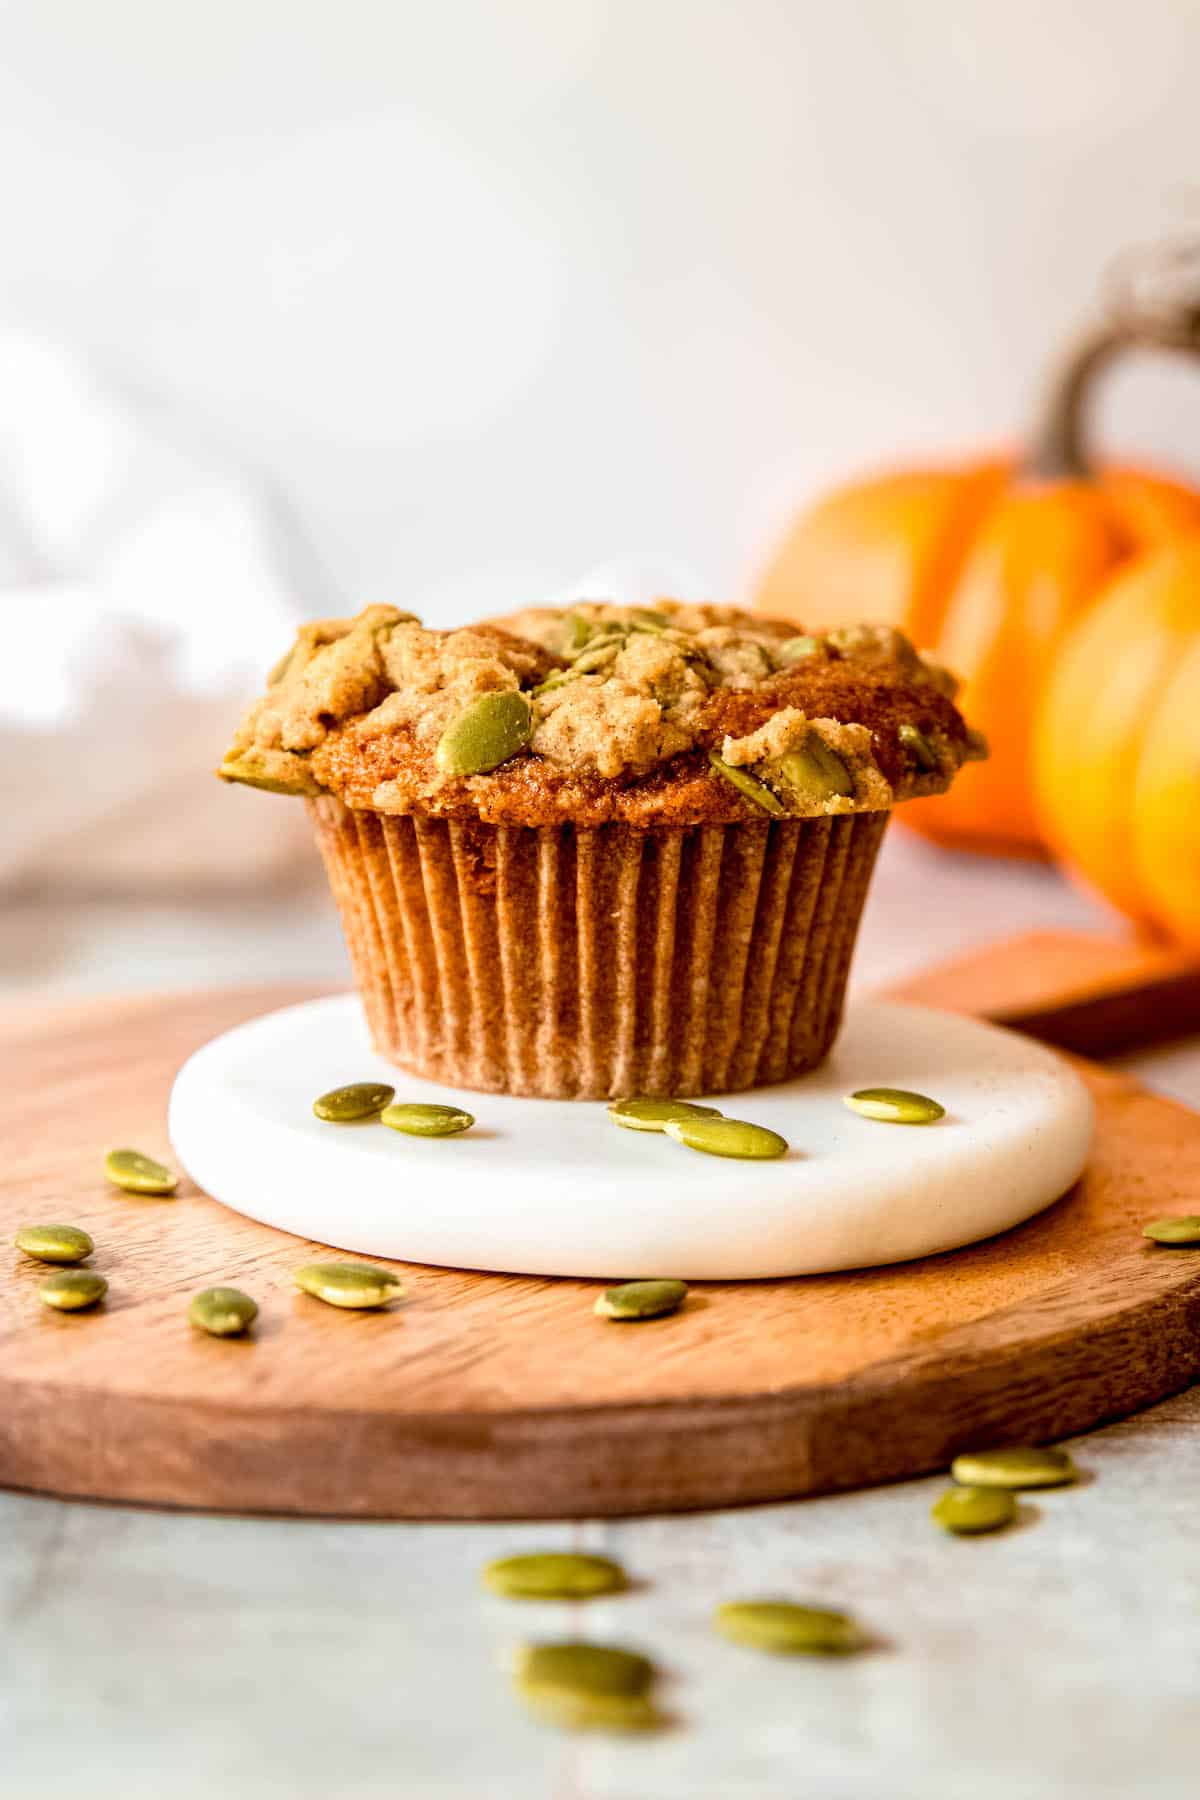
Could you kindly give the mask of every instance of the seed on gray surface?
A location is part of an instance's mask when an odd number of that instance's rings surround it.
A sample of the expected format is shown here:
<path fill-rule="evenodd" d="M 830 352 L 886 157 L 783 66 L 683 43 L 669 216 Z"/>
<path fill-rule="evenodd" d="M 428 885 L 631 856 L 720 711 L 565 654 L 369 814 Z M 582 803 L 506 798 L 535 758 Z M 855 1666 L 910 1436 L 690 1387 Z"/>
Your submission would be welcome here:
<path fill-rule="evenodd" d="M 666 1121 L 664 1131 L 676 1141 L 694 1150 L 722 1157 L 752 1160 L 767 1160 L 783 1156 L 789 1148 L 787 1140 L 772 1130 L 747 1121 L 719 1117 L 715 1118 L 689 1118 Z"/>
<path fill-rule="evenodd" d="M 211 1335 L 221 1337 L 236 1336 L 245 1332 L 255 1319 L 259 1310 L 255 1300 L 234 1287 L 218 1286 L 203 1291 L 194 1296 L 188 1308 L 188 1316 L 191 1323 Z"/>
<path fill-rule="evenodd" d="M 449 724 L 436 745 L 435 760 L 440 772 L 452 776 L 466 776 L 490 772 L 525 746 L 531 734 L 532 722 L 528 698 L 516 689 L 483 694 Z"/>
<path fill-rule="evenodd" d="M 43 1262 L 69 1264 L 78 1262 L 93 1252 L 94 1244 L 89 1233 L 71 1225 L 49 1224 L 20 1227 L 14 1238 L 15 1245 L 27 1255 Z"/>
<path fill-rule="evenodd" d="M 948 1489 L 931 1509 L 931 1516 L 936 1523 L 949 1532 L 960 1535 L 982 1534 L 1007 1527 L 1016 1519 L 1017 1504 L 1011 1491 L 1003 1487 L 963 1486 Z"/>
<path fill-rule="evenodd" d="M 653 1279 L 629 1282 L 607 1290 L 595 1301 L 594 1310 L 597 1315 L 616 1321 L 636 1321 L 661 1317 L 678 1311 L 687 1297 L 687 1283 L 676 1279 Z"/>
<path fill-rule="evenodd" d="M 1069 1454 L 1057 1448 L 1015 1446 L 959 1454 L 952 1462 L 950 1473 L 955 1481 L 965 1486 L 1014 1490 L 1045 1488 L 1072 1484 L 1078 1479 L 1078 1472 Z"/>
<path fill-rule="evenodd" d="M 404 1292 L 404 1283 L 392 1271 L 375 1265 L 358 1262 L 315 1262 L 296 1268 L 293 1277 L 296 1285 L 309 1294 L 333 1306 L 351 1309 L 370 1309 L 384 1306 Z"/>
<path fill-rule="evenodd" d="M 395 1090 L 392 1086 L 376 1082 L 365 1082 L 342 1086 L 324 1093 L 313 1102 L 313 1112 L 317 1118 L 327 1122 L 352 1122 L 375 1117 L 393 1100 Z"/>
<path fill-rule="evenodd" d="M 105 1172 L 110 1181 L 125 1191 L 147 1195 L 166 1196 L 174 1193 L 178 1185 L 178 1177 L 162 1164 L 136 1150 L 122 1148 L 109 1151 L 105 1158 Z"/>
<path fill-rule="evenodd" d="M 936 751 L 927 736 L 917 727 L 907 722 L 901 724 L 898 729 L 898 737 L 900 742 L 913 758 L 920 770 L 926 773 L 936 771 L 939 767 L 939 760 Z"/>
<path fill-rule="evenodd" d="M 48 1306 L 61 1311 L 78 1311 L 94 1306 L 104 1297 L 108 1286 L 107 1280 L 95 1271 L 80 1269 L 61 1269 L 46 1279 L 38 1289 L 40 1299 Z"/>
<path fill-rule="evenodd" d="M 720 1117 L 719 1109 L 683 1100 L 632 1097 L 611 1103 L 608 1109 L 609 1117 L 618 1125 L 631 1130 L 661 1133 L 669 1120 L 703 1116 Z"/>
<path fill-rule="evenodd" d="M 435 1138 L 457 1135 L 467 1130 L 475 1124 L 475 1117 L 460 1107 L 433 1103 L 395 1102 L 385 1107 L 381 1115 L 381 1122 L 391 1129 L 410 1135 Z"/>
<path fill-rule="evenodd" d="M 754 804 L 772 816 L 783 816 L 786 809 L 776 795 L 763 783 L 748 774 L 742 769 L 729 764 L 714 752 L 709 751 L 709 763 L 718 773 Z"/>
<path fill-rule="evenodd" d="M 1200 1246 L 1200 1216 L 1174 1216 L 1149 1221 L 1142 1229 L 1142 1235 L 1160 1245 L 1176 1247 Z"/>
<path fill-rule="evenodd" d="M 791 666 L 819 653 L 824 648 L 823 639 L 809 634 L 801 634 L 786 640 L 773 648 L 776 660 L 784 667 Z"/>
<path fill-rule="evenodd" d="M 852 798 L 855 794 L 855 785 L 848 766 L 838 754 L 832 750 L 816 732 L 810 732 L 805 744 L 779 758 L 780 776 L 796 799 L 806 803 L 822 804 L 835 797 Z"/>
<path fill-rule="evenodd" d="M 665 1722 L 649 1697 L 656 1670 L 642 1655 L 613 1646 L 583 1643 L 527 1645 L 518 1652 L 514 1674 L 514 1693 L 537 1718 L 564 1729 L 626 1732 L 651 1730 Z"/>
<path fill-rule="evenodd" d="M 716 1609 L 713 1623 L 718 1632 L 735 1642 L 774 1654 L 788 1655 L 801 1654 L 835 1655 L 853 1652 L 864 1646 L 865 1636 L 852 1617 L 841 1611 L 774 1600 L 748 1600 L 724 1603 Z"/>
<path fill-rule="evenodd" d="M 507 1598 L 546 1600 L 578 1600 L 621 1591 L 628 1585 L 625 1573 L 620 1564 L 609 1558 L 593 1554 L 566 1552 L 531 1552 L 493 1560 L 486 1564 L 481 1573 L 482 1582 L 493 1592 Z"/>
<path fill-rule="evenodd" d="M 922 1125 L 936 1122 L 945 1116 L 945 1108 L 936 1101 L 924 1095 L 894 1088 L 880 1087 L 859 1090 L 844 1097 L 844 1104 L 851 1110 L 866 1118 L 878 1121 L 910 1125 Z"/>
<path fill-rule="evenodd" d="M 660 1728 L 667 1722 L 646 1695 L 613 1695 L 591 1694 L 557 1686 L 517 1679 L 514 1683 L 514 1691 L 529 1711 L 542 1722 L 570 1731 L 599 1731 L 619 1733 L 644 1732 Z"/>

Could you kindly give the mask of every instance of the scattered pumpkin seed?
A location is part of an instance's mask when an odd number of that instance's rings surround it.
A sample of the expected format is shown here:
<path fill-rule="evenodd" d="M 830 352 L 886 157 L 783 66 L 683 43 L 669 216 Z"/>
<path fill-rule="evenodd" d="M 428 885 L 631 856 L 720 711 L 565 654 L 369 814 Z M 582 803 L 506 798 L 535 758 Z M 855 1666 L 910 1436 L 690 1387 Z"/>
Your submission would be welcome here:
<path fill-rule="evenodd" d="M 981 1534 L 1008 1527 L 1017 1517 L 1017 1503 L 1008 1488 L 979 1486 L 962 1486 L 948 1489 L 931 1509 L 931 1518 L 945 1530 L 958 1535 Z"/>
<path fill-rule="evenodd" d="M 516 1654 L 513 1673 L 519 1680 L 539 1685 L 558 1687 L 580 1693 L 600 1695 L 632 1695 L 648 1693 L 655 1679 L 654 1665 L 644 1656 L 621 1647 L 582 1641 L 566 1641 L 521 1645 Z"/>
<path fill-rule="evenodd" d="M 66 1311 L 82 1310 L 95 1305 L 104 1297 L 108 1286 L 107 1280 L 96 1271 L 81 1269 L 60 1269 L 46 1279 L 37 1290 L 43 1303 L 57 1310 Z"/>
<path fill-rule="evenodd" d="M 983 1450 L 961 1454 L 953 1460 L 950 1472 L 953 1479 L 964 1486 L 1015 1490 L 1044 1488 L 1071 1484 L 1077 1480 L 1078 1472 L 1069 1454 L 1057 1448 L 1017 1446 Z"/>
<path fill-rule="evenodd" d="M 546 1600 L 578 1600 L 621 1591 L 627 1586 L 627 1578 L 620 1564 L 604 1556 L 569 1552 L 533 1552 L 493 1560 L 485 1565 L 481 1574 L 482 1583 L 493 1592 L 507 1598 Z"/>
<path fill-rule="evenodd" d="M 781 778 L 795 797 L 802 802 L 822 804 L 835 797 L 853 798 L 856 791 L 853 778 L 847 765 L 815 731 L 810 733 L 804 744 L 779 759 L 778 766 Z"/>
<path fill-rule="evenodd" d="M 867 1640 L 852 1616 L 841 1611 L 774 1600 L 749 1600 L 724 1603 L 717 1608 L 713 1620 L 716 1630 L 734 1642 L 774 1654 L 790 1655 L 801 1654 L 837 1655 L 851 1653 L 862 1648 Z"/>
<path fill-rule="evenodd" d="M 438 741 L 434 759 L 441 773 L 453 776 L 466 776 L 490 772 L 510 758 L 528 742 L 533 727 L 528 697 L 515 689 L 484 694 L 451 721 Z"/>
<path fill-rule="evenodd" d="M 774 647 L 775 659 L 784 667 L 796 664 L 820 652 L 824 647 L 822 638 L 807 634 L 802 634 L 788 639 Z"/>
<path fill-rule="evenodd" d="M 607 1290 L 595 1301 L 594 1310 L 597 1315 L 617 1321 L 635 1321 L 661 1317 L 678 1311 L 686 1299 L 688 1290 L 686 1282 L 674 1279 L 654 1279 L 630 1282 Z"/>
<path fill-rule="evenodd" d="M 1200 1216 L 1176 1216 L 1149 1221 L 1143 1228 L 1142 1235 L 1161 1245 L 1176 1247 L 1200 1246 Z"/>
<path fill-rule="evenodd" d="M 704 1116 L 721 1117 L 717 1108 L 680 1100 L 633 1097 L 612 1103 L 608 1108 L 609 1117 L 618 1125 L 636 1131 L 662 1132 L 668 1120 Z"/>
<path fill-rule="evenodd" d="M 728 764 L 715 752 L 709 751 L 709 762 L 718 773 L 754 804 L 772 816 L 783 816 L 786 809 L 769 787 L 748 774 L 742 769 Z"/>
<path fill-rule="evenodd" d="M 293 1278 L 297 1286 L 307 1293 L 333 1306 L 352 1309 L 370 1309 L 384 1306 L 404 1292 L 404 1283 L 392 1271 L 375 1265 L 358 1262 L 317 1262 L 301 1266 L 294 1271 Z"/>
<path fill-rule="evenodd" d="M 859 1090 L 844 1097 L 844 1104 L 851 1110 L 863 1117 L 878 1121 L 909 1125 L 924 1125 L 938 1121 L 945 1116 L 945 1108 L 933 1099 L 917 1093 L 892 1088 L 880 1087 Z"/>
<path fill-rule="evenodd" d="M 219 1337 L 237 1336 L 245 1332 L 255 1319 L 259 1310 L 255 1300 L 234 1287 L 218 1286 L 204 1290 L 193 1297 L 188 1309 L 189 1320 L 195 1326 L 211 1335 Z"/>
<path fill-rule="evenodd" d="M 928 737 L 917 727 L 907 722 L 901 724 L 898 729 L 898 740 L 910 754 L 921 771 L 927 773 L 936 771 L 939 767 L 939 760 L 936 752 Z"/>
<path fill-rule="evenodd" d="M 395 1091 L 390 1085 L 374 1082 L 366 1082 L 346 1085 L 326 1092 L 313 1102 L 313 1112 L 318 1119 L 329 1122 L 352 1122 L 377 1116 L 392 1101 Z"/>
<path fill-rule="evenodd" d="M 753 1160 L 773 1159 L 783 1156 L 789 1149 L 788 1141 L 773 1130 L 747 1121 L 718 1117 L 714 1118 L 689 1118 L 665 1121 L 664 1131 L 677 1142 L 691 1149 L 722 1157 Z"/>
<path fill-rule="evenodd" d="M 14 1239 L 15 1245 L 27 1255 L 43 1262 L 69 1264 L 79 1262 L 94 1251 L 94 1242 L 87 1232 L 70 1225 L 49 1224 L 45 1225 L 20 1227 Z"/>
<path fill-rule="evenodd" d="M 475 1124 L 475 1117 L 460 1107 L 432 1103 L 396 1102 L 385 1107 L 381 1115 L 381 1122 L 387 1127 L 406 1134 L 432 1138 L 453 1136 L 464 1132 Z"/>
<path fill-rule="evenodd" d="M 109 1151 L 105 1159 L 105 1172 L 110 1181 L 125 1191 L 149 1195 L 166 1196 L 174 1193 L 178 1185 L 178 1177 L 162 1164 L 136 1150 L 123 1148 Z"/>

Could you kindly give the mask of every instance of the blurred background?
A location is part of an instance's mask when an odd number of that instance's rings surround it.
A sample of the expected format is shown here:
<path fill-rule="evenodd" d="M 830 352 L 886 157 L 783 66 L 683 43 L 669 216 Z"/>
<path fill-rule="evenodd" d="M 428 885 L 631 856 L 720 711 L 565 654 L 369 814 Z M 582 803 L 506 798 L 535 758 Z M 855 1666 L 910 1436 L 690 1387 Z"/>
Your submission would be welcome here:
<path fill-rule="evenodd" d="M 1012 442 L 1027 428 L 1048 361 L 1095 309 L 1101 274 L 1120 248 L 1198 222 L 1200 8 L 1179 0 L 638 0 L 215 0 L 187 9 L 141 0 L 0 0 L 0 592 L 8 633 L 0 687 L 0 976 L 8 986 L 112 987 L 342 974 L 338 932 L 294 806 L 216 785 L 209 775 L 242 703 L 288 641 L 295 620 L 389 599 L 438 625 L 578 591 L 747 598 L 795 510 L 854 473 Z M 892 833 L 863 938 L 860 980 L 1028 923 L 1106 923 L 1100 904 L 1043 866 L 977 861 Z M 1157 358 L 1115 367 L 1096 412 L 1098 439 L 1200 479 L 1200 382 Z"/>

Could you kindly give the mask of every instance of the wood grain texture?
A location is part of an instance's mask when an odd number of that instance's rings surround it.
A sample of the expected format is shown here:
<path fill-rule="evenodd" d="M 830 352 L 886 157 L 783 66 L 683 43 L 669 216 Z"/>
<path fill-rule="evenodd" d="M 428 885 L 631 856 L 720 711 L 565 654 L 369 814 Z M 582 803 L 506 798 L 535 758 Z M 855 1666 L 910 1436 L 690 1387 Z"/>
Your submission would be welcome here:
<path fill-rule="evenodd" d="M 1154 1213 L 1196 1209 L 1200 1185 L 1200 1119 L 1117 1076 L 1085 1070 L 1100 1107 L 1097 1151 L 1088 1178 L 1056 1207 L 1019 1230 L 965 1251 L 900 1267 L 783 1282 L 702 1286 L 681 1316 L 637 1327 L 613 1327 L 591 1315 L 596 1285 L 412 1268 L 408 1300 L 384 1314 L 340 1314 L 295 1291 L 289 1276 L 312 1246 L 231 1214 L 184 1183 L 175 1201 L 123 1197 L 100 1174 L 102 1150 L 118 1140 L 165 1155 L 164 1107 L 175 1068 L 206 1037 L 306 991 L 276 988 L 10 1007 L 0 1026 L 6 1156 L 0 1184 L 0 1228 L 52 1218 L 84 1225 L 97 1241 L 94 1263 L 111 1281 L 106 1308 L 92 1315 L 53 1315 L 36 1300 L 39 1267 L 10 1251 L 0 1265 L 0 1482 L 66 1494 L 236 1510 L 403 1517 L 564 1517 L 720 1505 L 848 1488 L 939 1467 L 963 1444 L 1059 1436 L 1122 1414 L 1186 1384 L 1200 1368 L 1200 1257 L 1154 1250 L 1139 1237 L 1139 1222 Z M 189 1295 L 219 1281 L 246 1287 L 263 1309 L 253 1339 L 213 1341 L 188 1328 Z"/>

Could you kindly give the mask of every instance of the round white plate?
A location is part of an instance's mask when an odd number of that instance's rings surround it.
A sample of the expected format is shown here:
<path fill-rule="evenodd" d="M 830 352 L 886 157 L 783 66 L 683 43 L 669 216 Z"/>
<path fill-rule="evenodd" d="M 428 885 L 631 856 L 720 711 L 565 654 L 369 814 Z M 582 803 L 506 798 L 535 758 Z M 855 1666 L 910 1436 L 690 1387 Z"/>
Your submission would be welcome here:
<path fill-rule="evenodd" d="M 175 1079 L 168 1124 L 177 1155 L 195 1182 L 227 1206 L 267 1224 L 355 1253 L 500 1272 L 589 1277 L 676 1276 L 696 1280 L 790 1276 L 894 1262 L 952 1249 L 1014 1226 L 1060 1197 L 1082 1171 L 1093 1127 L 1090 1095 L 1066 1063 L 1029 1039 L 973 1020 L 907 1006 L 864 1003 L 852 1009 L 828 1064 L 801 1079 L 710 1103 L 781 1131 L 792 1150 L 778 1161 L 747 1163 L 697 1154 L 665 1136 L 616 1128 L 602 1104 L 463 1094 L 395 1070 L 372 1051 L 357 998 L 342 995 L 278 1011 L 223 1034 L 192 1056 Z M 400 1099 L 463 1102 L 477 1117 L 475 1129 L 454 1139 L 418 1140 L 373 1123 L 335 1126 L 315 1119 L 312 1099 L 331 1087 L 372 1078 L 392 1082 Z M 906 1127 L 863 1120 L 843 1106 L 847 1091 L 873 1085 L 908 1087 L 937 1097 L 948 1116 L 934 1126 Z"/>

